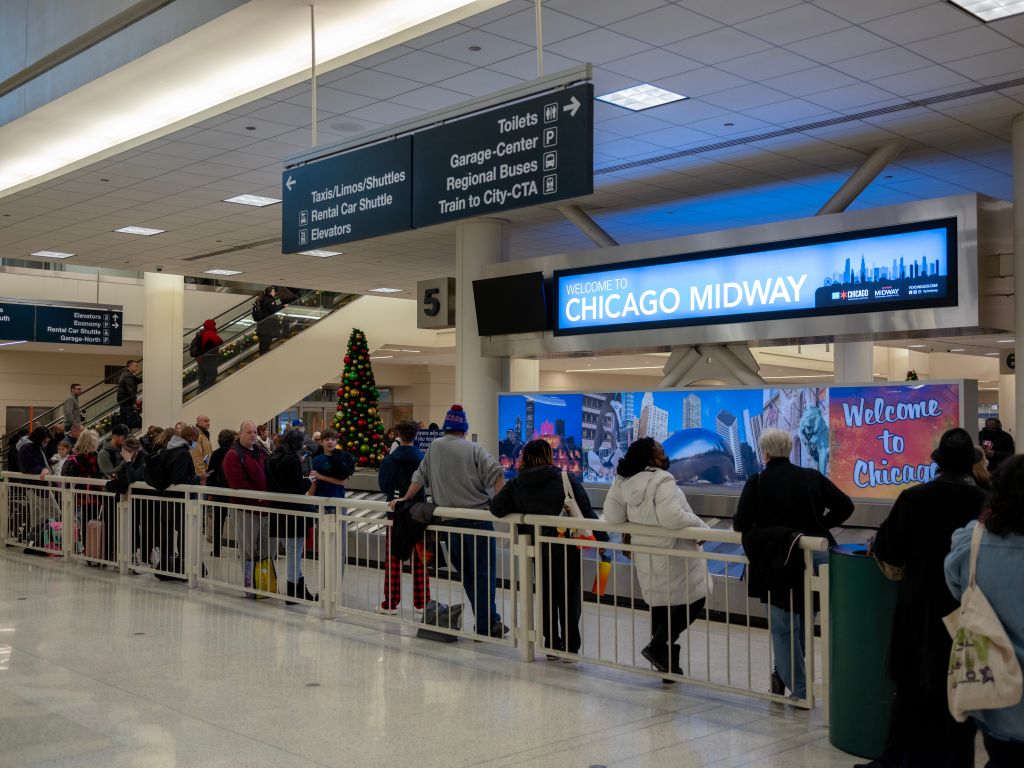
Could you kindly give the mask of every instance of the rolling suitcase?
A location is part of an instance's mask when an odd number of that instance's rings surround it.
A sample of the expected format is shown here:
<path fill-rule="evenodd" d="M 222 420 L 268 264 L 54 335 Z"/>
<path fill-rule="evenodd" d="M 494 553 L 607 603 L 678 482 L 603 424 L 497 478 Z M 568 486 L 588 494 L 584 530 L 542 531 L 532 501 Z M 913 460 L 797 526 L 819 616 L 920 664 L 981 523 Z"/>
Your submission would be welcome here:
<path fill-rule="evenodd" d="M 106 559 L 105 554 L 105 548 L 104 525 L 103 521 L 96 519 L 88 521 L 86 528 L 85 557 L 98 559 L 102 560 Z"/>

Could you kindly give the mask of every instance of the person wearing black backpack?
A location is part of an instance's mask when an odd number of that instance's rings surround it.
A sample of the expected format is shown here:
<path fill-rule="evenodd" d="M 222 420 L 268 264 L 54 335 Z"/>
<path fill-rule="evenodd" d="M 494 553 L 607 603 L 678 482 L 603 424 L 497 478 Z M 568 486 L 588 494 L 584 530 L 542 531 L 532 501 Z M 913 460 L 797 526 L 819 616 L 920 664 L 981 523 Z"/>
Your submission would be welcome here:
<path fill-rule="evenodd" d="M 389 501 L 402 497 L 411 484 L 413 476 L 423 458 L 423 454 L 414 444 L 419 425 L 413 421 L 401 421 L 396 426 L 399 445 L 383 459 L 378 472 L 379 487 Z M 402 562 L 391 553 L 392 526 L 387 526 L 386 533 L 384 588 L 384 600 L 379 608 L 379 612 L 391 615 L 397 614 L 401 599 L 401 584 Z M 430 585 L 422 546 L 418 546 L 411 556 L 414 581 L 414 608 L 421 611 L 430 600 Z M 417 502 L 425 500 L 425 493 L 422 489 L 410 501 Z M 388 511 L 388 519 L 393 519 L 394 512 Z"/>
<path fill-rule="evenodd" d="M 219 346 L 224 342 L 217 332 L 216 321 L 212 319 L 206 319 L 203 324 L 203 328 L 193 339 L 189 348 L 190 356 L 197 360 L 198 380 L 198 391 L 201 392 L 214 384 L 217 378 L 219 358 Z"/>
<path fill-rule="evenodd" d="M 269 286 L 264 289 L 264 293 L 254 304 L 252 312 L 253 319 L 257 322 L 256 333 L 259 340 L 259 354 L 262 355 L 269 351 L 274 339 L 280 336 L 280 324 L 277 319 L 271 319 L 283 306 L 281 302 L 277 297 L 275 286 Z"/>
<path fill-rule="evenodd" d="M 156 577 L 161 580 L 187 581 L 183 569 L 185 540 L 184 507 L 176 502 L 184 497 L 181 493 L 167 490 L 174 485 L 198 485 L 200 480 L 195 471 L 190 451 L 198 437 L 198 429 L 192 425 L 184 425 L 179 436 L 171 428 L 165 430 L 156 443 L 164 447 L 147 459 L 144 471 L 145 482 L 158 491 L 160 497 L 176 501 L 158 502 L 145 502 L 149 507 L 149 535 L 157 534 L 156 546 L 149 549 L 151 567 L 170 573 L 156 573 Z"/>

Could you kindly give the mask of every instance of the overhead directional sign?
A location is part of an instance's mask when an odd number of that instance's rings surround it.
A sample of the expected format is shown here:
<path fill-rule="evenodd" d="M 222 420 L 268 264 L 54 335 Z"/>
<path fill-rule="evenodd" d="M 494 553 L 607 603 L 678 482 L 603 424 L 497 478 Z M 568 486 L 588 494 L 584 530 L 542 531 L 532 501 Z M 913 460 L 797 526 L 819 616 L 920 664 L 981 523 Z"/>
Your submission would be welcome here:
<path fill-rule="evenodd" d="M 293 166 L 282 173 L 282 252 L 292 253 L 399 232 L 481 214 L 540 204 L 590 194 L 593 190 L 593 85 L 582 83 L 560 90 L 553 90 L 485 111 L 473 111 L 430 127 L 410 127 L 406 135 Z"/>
<path fill-rule="evenodd" d="M 593 192 L 593 86 L 588 83 L 542 95 L 441 125 L 414 135 L 413 158 L 413 227 L 422 227 L 475 215 L 546 203 Z"/>
<path fill-rule="evenodd" d="M 123 311 L 120 306 L 80 306 L 37 304 L 28 302 L 5 302 L 0 298 L 0 339 L 35 341 L 49 343 L 106 346 L 122 346 Z"/>
<path fill-rule="evenodd" d="M 412 138 L 404 137 L 331 157 L 286 171 L 282 180 L 282 252 L 291 253 L 408 230 L 411 224 L 411 164 Z"/>
<path fill-rule="evenodd" d="M 34 307 L 5 302 L 0 298 L 0 340 L 32 340 L 34 331 Z"/>

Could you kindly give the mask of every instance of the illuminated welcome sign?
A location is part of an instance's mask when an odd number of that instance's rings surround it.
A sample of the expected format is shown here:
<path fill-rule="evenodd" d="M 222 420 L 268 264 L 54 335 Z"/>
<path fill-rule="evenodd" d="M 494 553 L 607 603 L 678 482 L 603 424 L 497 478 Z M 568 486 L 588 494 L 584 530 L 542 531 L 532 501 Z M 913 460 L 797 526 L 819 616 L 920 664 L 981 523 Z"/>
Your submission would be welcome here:
<path fill-rule="evenodd" d="M 556 335 L 781 318 L 956 305 L 956 219 L 945 219 L 732 249 L 666 257 L 605 266 L 554 271 L 557 298 Z"/>

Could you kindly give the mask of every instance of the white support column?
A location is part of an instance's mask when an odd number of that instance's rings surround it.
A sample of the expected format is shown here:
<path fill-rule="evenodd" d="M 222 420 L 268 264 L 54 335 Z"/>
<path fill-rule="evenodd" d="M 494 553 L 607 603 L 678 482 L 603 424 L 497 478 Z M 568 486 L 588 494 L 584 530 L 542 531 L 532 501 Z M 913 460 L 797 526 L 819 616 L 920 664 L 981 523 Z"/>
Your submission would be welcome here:
<path fill-rule="evenodd" d="M 911 370 L 910 359 L 910 351 L 906 349 L 892 348 L 888 348 L 887 361 L 888 361 L 887 372 L 887 377 L 890 382 L 900 382 L 905 381 L 907 372 Z"/>
<path fill-rule="evenodd" d="M 183 360 L 182 353 L 184 278 L 180 275 L 145 273 L 144 280 L 145 314 L 143 334 L 143 425 L 171 426 L 179 419 L 182 409 L 182 380 Z"/>
<path fill-rule="evenodd" d="M 507 251 L 507 233 L 504 220 L 482 218 L 459 224 L 456 229 L 456 338 L 455 401 L 462 404 L 466 411 L 470 425 L 469 440 L 473 438 L 491 453 L 496 453 L 498 445 L 497 430 L 497 394 L 501 387 L 501 359 L 482 357 L 472 286 L 473 280 L 481 278 L 484 265 L 501 262 Z"/>
<path fill-rule="evenodd" d="M 835 374 L 834 379 L 836 384 L 869 383 L 873 381 L 873 344 L 869 342 L 848 342 L 833 344 Z"/>
<path fill-rule="evenodd" d="M 536 392 L 540 390 L 539 371 L 539 360 L 516 358 L 508 358 L 508 369 L 509 391 L 516 392 Z"/>
<path fill-rule="evenodd" d="M 999 416 L 1004 430 L 1012 434 L 1017 442 L 1015 426 L 1016 426 L 1016 374 L 1000 374 L 998 394 Z"/>
<path fill-rule="evenodd" d="M 1011 128 L 1013 185 L 1014 191 L 1014 210 L 1013 214 L 1014 228 L 1014 309 L 1016 346 L 1024 346 L 1021 341 L 1024 337 L 1024 112 L 1014 118 Z M 1004 420 L 1004 429 L 1008 422 L 1024 424 L 1024 376 L 1019 377 L 1015 376 L 1015 394 L 1014 403 L 1007 407 L 1000 398 L 1000 415 Z M 1012 419 L 1007 418 L 1011 408 L 1014 414 Z"/>

